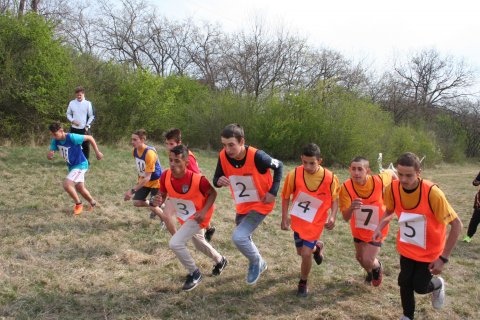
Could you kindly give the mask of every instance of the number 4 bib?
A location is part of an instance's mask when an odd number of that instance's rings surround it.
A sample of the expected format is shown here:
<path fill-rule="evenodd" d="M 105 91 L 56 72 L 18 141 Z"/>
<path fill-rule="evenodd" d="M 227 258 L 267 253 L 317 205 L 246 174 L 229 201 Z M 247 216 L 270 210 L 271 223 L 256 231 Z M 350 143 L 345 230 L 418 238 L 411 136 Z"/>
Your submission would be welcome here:
<path fill-rule="evenodd" d="M 401 212 L 399 220 L 400 230 L 400 241 L 415 245 L 420 247 L 424 249 L 426 248 L 426 227 L 427 225 L 425 216 L 421 214 Z"/>
<path fill-rule="evenodd" d="M 259 195 L 257 190 L 254 184 L 252 176 L 230 176 L 229 178 L 231 186 L 233 191 L 236 204 L 248 202 L 256 202 L 260 201 Z"/>
<path fill-rule="evenodd" d="M 300 192 L 296 198 L 293 204 L 290 214 L 308 222 L 312 223 L 315 217 L 318 210 L 321 206 L 323 201 L 317 198 L 313 197 L 306 193 Z"/>
<path fill-rule="evenodd" d="M 196 209 L 193 202 L 189 200 L 174 198 L 170 198 L 170 199 L 175 207 L 177 217 L 181 220 L 185 222 L 186 221 L 196 212 Z"/>

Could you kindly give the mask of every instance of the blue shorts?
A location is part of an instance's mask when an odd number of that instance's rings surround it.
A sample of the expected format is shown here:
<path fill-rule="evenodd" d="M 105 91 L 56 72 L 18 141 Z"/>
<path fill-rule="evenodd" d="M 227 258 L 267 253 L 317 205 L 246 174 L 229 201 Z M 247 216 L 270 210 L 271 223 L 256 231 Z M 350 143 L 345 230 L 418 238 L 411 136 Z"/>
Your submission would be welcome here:
<path fill-rule="evenodd" d="M 301 248 L 302 246 L 306 246 L 310 248 L 310 249 L 314 249 L 317 242 L 317 240 L 311 241 L 302 240 L 297 232 L 294 232 L 294 239 L 296 248 Z"/>

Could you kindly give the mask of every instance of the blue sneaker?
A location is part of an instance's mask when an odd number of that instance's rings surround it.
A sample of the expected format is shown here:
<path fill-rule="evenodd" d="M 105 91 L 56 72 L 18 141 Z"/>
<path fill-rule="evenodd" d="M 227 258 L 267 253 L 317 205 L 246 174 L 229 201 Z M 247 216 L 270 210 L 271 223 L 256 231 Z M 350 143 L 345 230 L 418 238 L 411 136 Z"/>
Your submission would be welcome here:
<path fill-rule="evenodd" d="M 259 278 L 261 273 L 267 269 L 267 265 L 265 261 L 261 258 L 260 257 L 260 262 L 257 264 L 250 264 L 249 266 L 247 278 L 247 284 L 252 285 L 253 285 L 257 282 Z"/>

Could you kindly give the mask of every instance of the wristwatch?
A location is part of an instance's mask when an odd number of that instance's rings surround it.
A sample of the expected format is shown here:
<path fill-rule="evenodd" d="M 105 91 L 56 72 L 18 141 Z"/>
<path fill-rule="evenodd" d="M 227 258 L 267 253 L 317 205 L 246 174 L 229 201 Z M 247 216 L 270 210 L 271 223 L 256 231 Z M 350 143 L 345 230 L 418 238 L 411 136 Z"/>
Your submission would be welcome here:
<path fill-rule="evenodd" d="M 442 256 L 439 256 L 439 259 L 443 261 L 443 263 L 448 263 L 449 261 L 449 259 Z"/>
<path fill-rule="evenodd" d="M 131 190 L 130 190 L 132 194 L 135 194 L 136 192 L 136 190 L 132 188 Z"/>

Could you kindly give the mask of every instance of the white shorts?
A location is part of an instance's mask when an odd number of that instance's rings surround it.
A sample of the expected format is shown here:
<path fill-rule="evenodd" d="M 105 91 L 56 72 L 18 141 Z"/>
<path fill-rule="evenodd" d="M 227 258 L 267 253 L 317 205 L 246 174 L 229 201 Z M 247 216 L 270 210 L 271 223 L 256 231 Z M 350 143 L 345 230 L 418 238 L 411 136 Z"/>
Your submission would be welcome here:
<path fill-rule="evenodd" d="M 80 183 L 85 181 L 85 173 L 89 170 L 87 169 L 72 169 L 68 174 L 66 178 L 67 179 L 76 183 Z"/>

